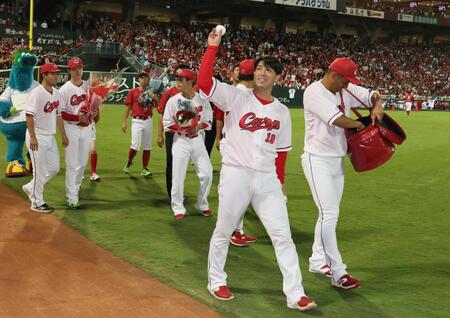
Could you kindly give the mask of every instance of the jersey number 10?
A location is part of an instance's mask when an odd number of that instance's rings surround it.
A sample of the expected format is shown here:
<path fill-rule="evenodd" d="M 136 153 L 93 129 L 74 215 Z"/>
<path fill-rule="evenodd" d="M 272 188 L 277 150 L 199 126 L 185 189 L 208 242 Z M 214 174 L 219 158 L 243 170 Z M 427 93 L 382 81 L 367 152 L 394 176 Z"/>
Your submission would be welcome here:
<path fill-rule="evenodd" d="M 272 144 L 274 144 L 276 136 L 276 135 L 273 134 L 269 132 L 268 134 L 267 132 L 267 138 L 266 136 L 265 142 Z"/>

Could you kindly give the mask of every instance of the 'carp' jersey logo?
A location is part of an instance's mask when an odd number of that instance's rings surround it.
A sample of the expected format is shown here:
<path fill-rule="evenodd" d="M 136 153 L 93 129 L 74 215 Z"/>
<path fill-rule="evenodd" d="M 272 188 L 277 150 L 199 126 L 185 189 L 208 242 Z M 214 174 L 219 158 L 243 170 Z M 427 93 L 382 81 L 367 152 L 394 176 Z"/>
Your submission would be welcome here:
<path fill-rule="evenodd" d="M 278 120 L 273 120 L 267 117 L 261 118 L 256 117 L 256 114 L 252 112 L 246 113 L 248 114 L 243 115 L 239 122 L 239 126 L 240 126 L 242 130 L 247 130 L 251 132 L 262 129 L 266 129 L 268 131 L 275 130 L 279 130 L 280 128 L 280 121 Z"/>
<path fill-rule="evenodd" d="M 78 106 L 79 104 L 87 99 L 87 95 L 85 94 L 83 94 L 79 96 L 77 95 L 72 95 L 70 99 L 70 104 L 73 106 Z"/>
<path fill-rule="evenodd" d="M 45 113 L 49 113 L 53 111 L 53 110 L 58 108 L 59 106 L 59 101 L 55 101 L 51 102 L 47 102 L 45 106 L 44 107 L 44 111 Z"/>

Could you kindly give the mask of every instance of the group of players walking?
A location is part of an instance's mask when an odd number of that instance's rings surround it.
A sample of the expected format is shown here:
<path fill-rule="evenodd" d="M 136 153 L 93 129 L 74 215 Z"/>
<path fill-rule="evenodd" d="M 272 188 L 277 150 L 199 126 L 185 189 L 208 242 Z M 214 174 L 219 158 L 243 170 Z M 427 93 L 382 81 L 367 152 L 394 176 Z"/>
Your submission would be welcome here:
<path fill-rule="evenodd" d="M 161 147 L 165 144 L 167 152 L 166 181 L 172 211 L 176 219 L 183 219 L 186 215 L 184 204 L 184 183 L 189 162 L 193 163 L 201 185 L 195 206 L 204 217 L 213 215 L 208 202 L 213 176 L 209 155 L 215 136 L 206 133 L 215 128 L 217 145 L 223 160 L 218 189 L 219 199 L 216 225 L 211 238 L 208 259 L 208 290 L 215 297 L 222 300 L 232 300 L 234 296 L 227 284 L 227 275 L 224 270 L 230 242 L 238 246 L 244 246 L 257 240 L 243 232 L 243 217 L 250 203 L 264 226 L 272 242 L 283 279 L 283 291 L 286 296 L 288 307 L 303 311 L 317 308 L 317 303 L 307 296 L 302 285 L 302 277 L 296 248 L 292 239 L 287 208 L 287 196 L 284 184 L 287 153 L 291 150 L 292 133 L 290 111 L 272 95 L 272 88 L 284 69 L 282 65 L 275 57 L 262 57 L 255 60 L 245 60 L 235 67 L 231 86 L 213 77 L 213 70 L 223 33 L 214 29 L 208 36 L 208 45 L 198 74 L 185 65 L 179 65 L 175 72 L 177 85 L 160 96 L 150 92 L 151 103 L 142 98 L 149 85 L 149 75 L 143 72 L 138 75 L 139 86 L 130 91 L 125 101 L 126 106 L 121 129 L 126 133 L 128 117 L 132 117 L 132 140 L 124 172 L 129 173 L 137 152 L 142 148 L 142 177 L 152 176 L 149 167 L 151 147 L 153 106 L 157 105 L 162 117 L 158 124 L 157 144 Z M 349 58 L 337 58 L 331 63 L 325 77 L 307 87 L 304 96 L 305 124 L 305 143 L 301 164 L 319 212 L 309 270 L 331 278 L 331 284 L 338 288 L 349 289 L 361 286 L 359 281 L 348 274 L 337 245 L 336 228 L 344 182 L 343 162 L 347 148 L 344 130 L 349 128 L 364 129 L 364 124 L 349 118 L 350 109 L 364 104 L 372 108 L 372 121 L 383 117 L 380 94 L 363 88 L 355 74 L 358 66 Z M 95 124 L 99 119 L 99 112 L 89 108 L 89 84 L 81 79 L 84 64 L 80 58 L 74 58 L 67 63 L 71 79 L 59 89 L 55 89 L 57 68 L 53 63 L 41 66 L 42 84 L 32 91 L 27 111 L 27 126 L 26 145 L 32 155 L 33 179 L 23 187 L 32 202 L 31 210 L 41 212 L 53 211 L 43 200 L 44 184 L 59 171 L 59 156 L 54 136 L 56 127 L 60 130 L 66 158 L 66 194 L 69 207 L 75 209 L 80 207 L 78 194 L 95 136 Z M 194 125 L 183 126 L 179 113 L 188 108 L 193 109 L 196 115 Z M 97 180 L 95 170 L 91 180 Z"/>

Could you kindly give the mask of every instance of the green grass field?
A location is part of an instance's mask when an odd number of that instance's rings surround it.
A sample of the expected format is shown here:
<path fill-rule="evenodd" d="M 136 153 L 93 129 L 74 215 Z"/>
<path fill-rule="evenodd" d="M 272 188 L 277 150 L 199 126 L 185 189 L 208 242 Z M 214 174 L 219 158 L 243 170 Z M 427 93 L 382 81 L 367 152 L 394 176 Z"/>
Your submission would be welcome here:
<path fill-rule="evenodd" d="M 338 231 L 340 250 L 351 274 L 362 280 L 362 288 L 352 291 L 342 291 L 331 288 L 329 279 L 309 273 L 307 263 L 310 252 L 317 213 L 299 163 L 303 145 L 304 127 L 303 110 L 292 110 L 294 147 L 288 158 L 286 182 L 289 198 L 288 205 L 293 236 L 300 256 L 305 289 L 320 305 L 319 309 L 306 315 L 330 317 L 447 317 L 450 311 L 450 255 L 448 245 L 448 236 L 450 225 L 449 164 L 450 112 L 427 112 L 413 113 L 408 119 L 402 111 L 392 113 L 409 137 L 388 163 L 372 172 L 355 173 L 347 160 L 345 189 Z M 99 161 L 98 172 L 103 178 L 99 184 L 85 179 L 80 195 L 84 210 L 74 211 L 66 209 L 64 186 L 64 163 L 59 175 L 50 181 L 46 188 L 46 201 L 57 209 L 56 216 L 94 242 L 166 283 L 210 306 L 227 317 L 294 317 L 301 314 L 297 311 L 288 309 L 281 288 L 282 281 L 270 241 L 264 229 L 251 209 L 246 215 L 245 226 L 247 232 L 258 237 L 257 243 L 245 248 L 231 247 L 226 268 L 229 275 L 229 286 L 236 296 L 232 302 L 222 302 L 213 298 L 206 289 L 207 252 L 210 237 L 217 217 L 205 218 L 194 211 L 198 180 L 190 166 L 186 184 L 188 217 L 177 222 L 173 216 L 165 190 L 165 152 L 154 144 L 151 160 L 152 178 L 145 179 L 139 175 L 141 167 L 141 152 L 136 156 L 133 174 L 127 175 L 121 171 L 127 157 L 130 135 L 120 132 L 123 107 L 104 107 L 97 131 Z M 220 162 L 218 153 L 213 149 L 214 183 L 210 197 L 211 209 L 217 211 L 217 187 Z M 20 188 L 29 178 L 1 180 L 25 197 Z M 5 153 L 5 141 L 1 136 L 0 153 Z"/>

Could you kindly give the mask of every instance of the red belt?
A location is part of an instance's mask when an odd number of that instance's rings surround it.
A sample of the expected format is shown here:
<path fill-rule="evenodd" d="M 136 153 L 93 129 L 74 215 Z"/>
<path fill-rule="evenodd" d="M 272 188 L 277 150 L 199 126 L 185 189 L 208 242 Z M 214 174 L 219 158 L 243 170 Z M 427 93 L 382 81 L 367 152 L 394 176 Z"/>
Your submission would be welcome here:
<path fill-rule="evenodd" d="M 146 120 L 150 118 L 150 116 L 132 116 L 133 119 L 137 119 Z"/>

